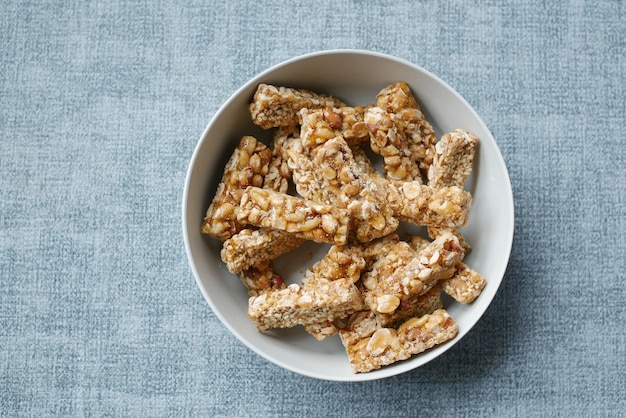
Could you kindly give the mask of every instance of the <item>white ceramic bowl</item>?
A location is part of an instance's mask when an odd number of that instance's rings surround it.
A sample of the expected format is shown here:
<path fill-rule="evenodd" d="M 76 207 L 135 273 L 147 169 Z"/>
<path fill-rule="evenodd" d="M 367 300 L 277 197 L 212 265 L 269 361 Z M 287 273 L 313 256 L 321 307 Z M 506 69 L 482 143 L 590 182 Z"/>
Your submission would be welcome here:
<path fill-rule="evenodd" d="M 359 381 L 383 378 L 412 370 L 436 358 L 462 339 L 479 320 L 496 294 L 508 262 L 513 236 L 514 218 L 512 190 L 504 161 L 492 135 L 476 113 L 464 99 L 442 80 L 414 64 L 382 54 L 355 50 L 333 50 L 304 55 L 281 63 L 256 76 L 235 92 L 213 117 L 200 138 L 190 162 L 185 183 L 182 210 L 183 235 L 189 262 L 197 283 L 206 300 L 225 326 L 242 342 L 259 355 L 281 367 L 306 376 L 333 381 Z M 464 261 L 489 280 L 487 286 L 475 303 L 464 305 L 445 298 L 444 306 L 459 325 L 459 332 L 455 339 L 405 361 L 366 374 L 352 374 L 344 349 L 337 336 L 321 342 L 316 341 L 300 327 L 291 329 L 259 333 L 246 315 L 248 295 L 238 278 L 227 271 L 219 256 L 220 243 L 200 233 L 200 226 L 228 158 L 243 135 L 253 135 L 262 140 L 268 140 L 270 135 L 253 124 L 249 115 L 248 104 L 258 84 L 263 83 L 302 88 L 337 96 L 350 105 L 371 103 L 382 88 L 396 81 L 405 81 L 409 85 L 438 136 L 456 128 L 467 129 L 480 138 L 472 174 L 464 187 L 474 195 L 469 224 L 460 230 L 474 249 Z M 326 250 L 321 246 L 308 244 L 277 260 L 276 266 L 286 282 L 299 282 L 305 269 Z"/>

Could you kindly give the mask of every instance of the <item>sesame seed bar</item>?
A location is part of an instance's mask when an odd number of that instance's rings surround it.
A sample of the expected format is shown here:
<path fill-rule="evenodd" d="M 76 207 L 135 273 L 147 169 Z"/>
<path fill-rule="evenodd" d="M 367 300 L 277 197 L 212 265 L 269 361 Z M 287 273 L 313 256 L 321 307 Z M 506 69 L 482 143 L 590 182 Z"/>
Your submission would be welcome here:
<path fill-rule="evenodd" d="M 305 242 L 305 239 L 284 231 L 265 228 L 256 230 L 245 228 L 224 242 L 220 254 L 222 260 L 231 273 L 236 274 L 252 266 L 255 266 L 267 260 L 271 260 L 298 247 Z"/>
<path fill-rule="evenodd" d="M 342 245 L 347 242 L 350 222 L 350 218 L 347 210 L 328 205 L 318 203 L 286 194 L 256 187 L 249 187 L 243 192 L 237 217 L 237 221 L 242 224 L 281 230 L 293 234 L 298 237 L 318 242 Z"/>
<path fill-rule="evenodd" d="M 342 101 L 334 97 L 315 93 L 305 89 L 297 89 L 285 87 L 279 87 L 267 84 L 259 84 L 254 94 L 252 102 L 249 107 L 253 122 L 265 129 L 281 126 L 293 126 L 299 123 L 297 114 L 300 109 L 307 108 L 341 107 L 346 105 Z"/>
<path fill-rule="evenodd" d="M 268 167 L 272 151 L 252 136 L 244 136 L 227 163 L 221 180 L 214 197 L 207 211 L 200 231 L 224 241 L 243 229 L 237 219 L 238 206 L 244 189 L 249 186 L 262 186 L 264 177 L 268 172 Z"/>
<path fill-rule="evenodd" d="M 382 328 L 376 331 L 373 335 L 346 346 L 346 350 L 352 371 L 356 373 L 368 372 L 396 362 L 408 359 L 413 355 L 418 354 L 455 337 L 458 332 L 458 325 L 444 309 L 439 309 L 431 313 L 418 318 L 409 319 L 396 329 L 392 328 Z"/>
<path fill-rule="evenodd" d="M 301 325 L 320 323 L 345 317 L 363 308 L 363 304 L 357 288 L 350 279 L 340 279 L 335 281 L 319 280 L 313 283 L 300 285 L 292 284 L 283 289 L 265 293 L 249 299 L 248 310 L 248 316 L 255 324 L 260 331 L 276 328 L 286 328 Z"/>

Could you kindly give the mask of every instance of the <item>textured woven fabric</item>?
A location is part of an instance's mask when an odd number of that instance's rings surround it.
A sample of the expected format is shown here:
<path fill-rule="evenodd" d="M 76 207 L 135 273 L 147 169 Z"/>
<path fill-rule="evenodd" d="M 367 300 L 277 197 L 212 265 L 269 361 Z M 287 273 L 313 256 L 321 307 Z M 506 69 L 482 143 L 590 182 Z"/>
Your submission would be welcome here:
<path fill-rule="evenodd" d="M 292 2 L 122 1 L 73 2 L 3 0 L 0 7 L 0 416 L 384 416 L 620 416 L 626 408 L 626 241 L 626 160 L 623 130 L 626 123 L 626 17 L 623 1 L 523 1 L 508 5 L 493 1 L 319 1 L 296 5 Z M 229 333 L 202 298 L 187 263 L 181 234 L 180 204 L 187 165 L 200 134 L 219 106 L 244 82 L 269 66 L 303 53 L 336 48 L 361 48 L 391 54 L 422 66 L 444 79 L 474 106 L 496 138 L 509 169 L 515 200 L 515 238 L 508 271 L 492 305 L 474 330 L 437 360 L 409 373 L 379 381 L 354 384 L 319 381 L 293 374 L 261 359 Z"/>

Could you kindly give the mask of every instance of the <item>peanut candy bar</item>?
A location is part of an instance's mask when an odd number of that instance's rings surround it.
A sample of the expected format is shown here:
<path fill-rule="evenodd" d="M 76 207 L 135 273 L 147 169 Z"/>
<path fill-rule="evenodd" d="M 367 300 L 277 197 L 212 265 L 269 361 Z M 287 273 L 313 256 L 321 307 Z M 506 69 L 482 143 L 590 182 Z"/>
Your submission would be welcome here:
<path fill-rule="evenodd" d="M 457 187 L 448 187 L 437 189 L 415 182 L 392 182 L 388 182 L 387 198 L 393 209 L 396 217 L 402 221 L 406 221 L 417 225 L 426 226 L 449 227 L 462 226 L 467 223 L 472 200 L 471 194 Z"/>
<path fill-rule="evenodd" d="M 469 243 L 465 239 L 465 238 L 458 229 L 451 227 L 438 227 L 428 226 L 427 229 L 428 234 L 431 239 L 435 239 L 443 234 L 447 233 L 451 233 L 455 235 L 459 240 L 460 244 L 464 249 L 467 256 L 471 251 L 471 247 Z"/>
<path fill-rule="evenodd" d="M 267 228 L 263 228 L 256 230 L 244 229 L 224 242 L 221 252 L 221 257 L 230 272 L 236 274 L 252 266 L 256 266 L 265 261 L 273 259 L 300 246 L 305 240 L 283 231 L 274 230 Z M 280 127 L 273 140 L 272 158 L 269 163 L 268 172 L 264 179 L 263 188 L 283 193 L 287 193 L 288 185 L 288 179 L 291 175 L 284 157 L 285 153 L 283 148 L 288 141 L 292 140 L 294 135 L 298 135 L 298 130 L 294 127 Z"/>
<path fill-rule="evenodd" d="M 252 266 L 256 266 L 265 261 L 273 259 L 300 246 L 305 240 L 292 234 L 283 231 L 264 228 L 257 230 L 245 228 L 224 242 L 220 253 L 222 261 L 224 262 L 231 273 L 236 274 Z"/>
<path fill-rule="evenodd" d="M 342 118 L 342 135 L 348 144 L 351 146 L 368 144 L 370 140 L 370 133 L 364 120 L 365 113 L 370 106 L 344 107 L 338 109 L 338 113 Z"/>
<path fill-rule="evenodd" d="M 444 135 L 435 147 L 436 153 L 433 163 L 428 172 L 429 186 L 435 188 L 439 188 L 451 186 L 462 187 L 471 171 L 478 140 L 478 138 L 466 131 L 458 129 Z M 429 236 L 434 239 L 444 232 L 453 232 L 459 239 L 467 254 L 471 251 L 471 247 L 463 237 L 461 233 L 452 228 L 445 228 L 442 232 L 441 228 L 430 227 L 428 230 Z"/>
<path fill-rule="evenodd" d="M 305 272 L 303 283 L 307 283 L 313 281 L 321 279 L 335 280 L 339 278 L 348 278 L 360 285 L 359 280 L 363 271 L 369 269 L 374 260 L 395 243 L 399 242 L 399 237 L 393 233 L 380 239 L 363 244 L 346 246 L 333 246 L 324 257 Z M 304 329 L 318 340 L 322 340 L 337 333 L 342 327 L 340 321 L 327 321 L 322 323 L 306 325 Z"/>
<path fill-rule="evenodd" d="M 486 280 L 484 277 L 464 263 L 457 263 L 454 275 L 448 279 L 442 280 L 437 283 L 438 287 L 457 301 L 464 304 L 473 302 L 480 294 L 486 285 Z"/>
<path fill-rule="evenodd" d="M 243 228 L 237 221 L 238 206 L 244 189 L 249 186 L 262 187 L 264 177 L 268 172 L 268 167 L 271 156 L 271 150 L 251 136 L 244 136 L 225 167 L 223 175 L 211 204 L 207 211 L 201 228 L 201 232 L 215 237 L 221 240 L 225 240 L 231 237 Z"/>
<path fill-rule="evenodd" d="M 440 289 L 433 287 L 424 293 L 419 295 L 412 295 L 401 301 L 399 306 L 393 313 L 377 313 L 382 319 L 384 327 L 389 327 L 394 328 L 398 326 L 407 319 L 414 317 L 419 317 L 433 312 L 443 307 Z"/>
<path fill-rule="evenodd" d="M 355 283 L 360 279 L 361 271 L 366 267 L 366 262 L 364 258 L 357 247 L 344 245 L 340 246 L 334 244 L 328 251 L 323 258 L 308 268 L 304 275 L 303 283 L 312 283 L 318 280 L 326 280 L 349 279 Z"/>
<path fill-rule="evenodd" d="M 294 234 L 298 237 L 322 243 L 328 243 L 341 245 L 347 243 L 350 220 L 348 212 L 334 206 L 322 204 L 281 193 L 256 187 L 249 187 L 243 192 L 237 217 L 237 221 L 242 224 L 275 229 Z"/>
<path fill-rule="evenodd" d="M 324 191 L 322 185 L 321 180 L 316 172 L 315 166 L 305 151 L 301 140 L 299 138 L 286 144 L 285 151 L 288 157 L 287 162 L 292 175 L 292 179 L 295 185 L 296 190 L 303 198 L 321 203 L 332 204 L 333 197 Z"/>
<path fill-rule="evenodd" d="M 396 118 L 398 130 L 403 133 L 408 148 L 416 160 L 422 175 L 426 177 L 429 169 L 433 162 L 437 140 L 434 130 L 431 125 L 425 118 L 421 110 L 414 108 L 408 108 L 402 110 L 396 114 Z"/>
<path fill-rule="evenodd" d="M 439 142 L 435 146 L 436 153 L 432 164 L 428 172 L 429 186 L 436 188 L 451 186 L 463 187 L 464 184 L 471 171 L 478 140 L 476 136 L 464 130 L 457 129 L 449 133 L 444 134 Z"/>
<path fill-rule="evenodd" d="M 382 89 L 376 96 L 376 105 L 388 112 L 395 113 L 407 108 L 411 108 L 420 109 L 419 105 L 412 93 L 408 85 L 404 82 L 397 82 Z"/>
<path fill-rule="evenodd" d="M 265 293 L 249 299 L 248 310 L 248 316 L 256 325 L 260 331 L 276 328 L 286 328 L 301 325 L 320 323 L 345 317 L 363 308 L 363 304 L 357 288 L 350 279 L 340 279 L 332 281 L 319 280 L 309 284 L 300 285 L 292 284 L 283 289 Z"/>
<path fill-rule="evenodd" d="M 316 281 L 348 279 L 355 283 L 360 279 L 361 271 L 365 268 L 366 262 L 356 247 L 350 246 L 332 246 L 324 257 L 308 269 L 305 273 L 302 283 L 305 284 L 315 283 Z M 312 335 L 319 341 L 336 334 L 340 327 L 333 321 L 325 321 L 325 322 L 306 325 L 305 330 Z"/>
<path fill-rule="evenodd" d="M 450 278 L 439 280 L 436 285 L 440 289 L 460 303 L 470 303 L 476 299 L 480 294 L 482 290 L 486 285 L 486 279 L 478 273 L 461 261 L 459 261 L 455 266 L 454 272 Z M 415 251 L 420 251 L 429 245 L 429 241 L 417 235 L 408 236 L 408 242 Z"/>
<path fill-rule="evenodd" d="M 272 260 L 264 260 L 256 265 L 240 272 L 239 277 L 241 281 L 247 289 L 249 296 L 257 296 L 264 293 L 285 288 L 286 286 L 281 277 L 274 272 Z"/>
<path fill-rule="evenodd" d="M 464 253 L 455 236 L 450 234 L 439 238 L 418 253 L 413 250 L 409 244 L 403 241 L 394 244 L 392 249 L 373 263 L 371 270 L 363 275 L 362 282 L 365 288 L 364 299 L 369 308 L 373 311 L 379 313 L 391 313 L 397 310 L 402 301 L 409 297 L 424 294 L 429 290 L 440 280 L 451 277 L 454 271 L 454 267 L 458 261 L 462 260 Z"/>
<path fill-rule="evenodd" d="M 341 107 L 346 105 L 342 101 L 334 97 L 315 93 L 308 90 L 274 86 L 266 84 L 260 84 L 255 92 L 252 103 L 250 105 L 250 111 L 253 122 L 265 129 L 281 126 L 296 126 L 299 122 L 297 114 L 302 108 L 308 108 Z"/>
<path fill-rule="evenodd" d="M 331 139 L 342 135 L 343 118 L 331 108 L 317 109 L 310 109 L 304 108 L 298 113 L 301 123 L 300 137 L 305 150 L 309 152 Z"/>
<path fill-rule="evenodd" d="M 291 179 L 292 174 L 288 164 L 288 155 L 286 151 L 289 143 L 297 138 L 299 134 L 299 130 L 295 127 L 290 126 L 288 127 L 280 127 L 277 132 L 273 140 L 272 155 L 268 168 L 268 172 L 264 179 L 263 187 L 283 193 L 287 193 L 289 185 L 288 181 Z"/>
<path fill-rule="evenodd" d="M 446 311 L 441 308 L 431 313 L 418 318 L 412 318 L 401 325 L 397 330 L 392 328 L 382 328 L 378 330 L 370 337 L 365 338 L 355 343 L 346 345 L 346 350 L 352 371 L 356 373 L 368 372 L 399 361 L 405 360 L 416 354 L 423 352 L 437 345 L 445 342 L 455 337 L 458 332 L 458 326 Z"/>
<path fill-rule="evenodd" d="M 353 222 L 352 227 L 359 241 L 366 242 L 389 233 L 396 229 L 399 223 L 385 199 L 384 194 L 376 183 L 369 181 L 369 176 L 355 159 L 351 149 L 338 131 L 334 130 L 329 123 L 324 120 L 324 115 L 322 110 L 308 112 L 305 108 L 302 112 L 304 122 L 301 132 L 301 142 L 295 141 L 288 146 L 289 163 L 296 189 L 305 198 L 349 210 Z"/>
<path fill-rule="evenodd" d="M 340 328 L 339 332 L 342 343 L 346 346 L 353 344 L 364 338 L 369 337 L 378 330 L 384 328 L 396 328 L 408 319 L 429 314 L 442 307 L 442 301 L 440 295 L 440 290 L 433 288 L 424 294 L 411 297 L 403 302 L 404 306 L 389 314 L 383 314 L 370 311 L 363 311 L 352 314 L 344 325 Z"/>
<path fill-rule="evenodd" d="M 433 128 L 425 118 L 418 103 L 407 84 L 403 82 L 399 82 L 388 86 L 381 90 L 377 96 L 376 104 L 386 112 L 394 114 L 398 130 L 404 137 L 410 152 L 417 161 L 422 175 L 426 176 L 429 168 L 432 163 L 435 152 L 434 148 L 437 141 Z"/>
<path fill-rule="evenodd" d="M 386 177 L 394 180 L 413 181 L 417 181 L 421 182 L 421 173 L 414 155 L 408 146 L 403 132 L 399 131 L 395 115 L 387 112 L 379 107 L 371 107 L 365 114 L 364 119 L 367 126 L 371 133 L 370 138 L 370 145 L 372 150 L 383 157 L 383 171 Z"/>
<path fill-rule="evenodd" d="M 362 172 L 355 160 L 351 149 L 341 137 L 336 137 L 320 145 L 313 153 L 314 161 L 322 178 L 324 190 L 337 198 L 337 206 L 348 209 L 352 218 L 357 240 L 361 242 L 367 242 L 390 233 L 397 229 L 399 223 L 384 197 L 386 193 L 378 190 L 378 184 L 369 181 L 369 176 Z"/>

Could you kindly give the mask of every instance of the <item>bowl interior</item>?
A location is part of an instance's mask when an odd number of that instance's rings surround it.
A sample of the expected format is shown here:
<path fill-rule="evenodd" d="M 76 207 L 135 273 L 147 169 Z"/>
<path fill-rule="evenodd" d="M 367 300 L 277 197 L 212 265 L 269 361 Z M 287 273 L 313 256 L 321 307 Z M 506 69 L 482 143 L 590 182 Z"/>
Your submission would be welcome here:
<path fill-rule="evenodd" d="M 242 342 L 265 359 L 294 372 L 321 379 L 340 381 L 355 381 L 382 378 L 414 369 L 437 357 L 461 339 L 480 318 L 494 297 L 504 274 L 509 257 L 513 236 L 513 198 L 507 170 L 494 138 L 475 112 L 464 99 L 443 81 L 416 65 L 388 56 L 369 52 L 340 50 L 317 53 L 293 59 L 269 69 L 244 85 L 224 104 L 211 121 L 200 138 L 189 165 L 183 199 L 183 232 L 188 258 L 197 283 L 208 303 L 226 327 Z M 227 271 L 219 256 L 221 243 L 200 233 L 200 226 L 228 158 L 243 135 L 252 135 L 266 142 L 272 135 L 251 123 L 248 104 L 258 84 L 263 83 L 302 88 L 337 96 L 350 105 L 370 104 L 382 88 L 397 81 L 405 81 L 409 85 L 438 136 L 457 128 L 467 129 L 480 139 L 472 173 L 464 187 L 474 195 L 469 224 L 460 229 L 474 250 L 464 259 L 466 263 L 484 276 L 489 283 L 475 302 L 465 305 L 445 299 L 444 306 L 459 325 L 459 333 L 455 339 L 403 362 L 369 373 L 356 375 L 351 372 L 346 355 L 337 336 L 318 343 L 301 328 L 259 333 L 246 315 L 248 295 L 238 278 Z M 305 269 L 324 254 L 327 247 L 312 243 L 308 244 L 276 261 L 276 268 L 286 282 L 299 282 Z"/>

